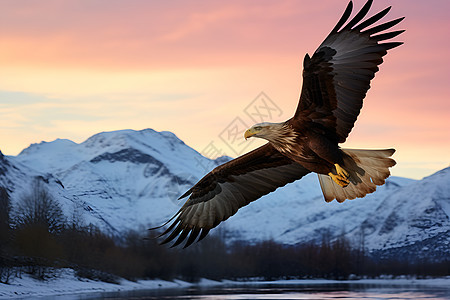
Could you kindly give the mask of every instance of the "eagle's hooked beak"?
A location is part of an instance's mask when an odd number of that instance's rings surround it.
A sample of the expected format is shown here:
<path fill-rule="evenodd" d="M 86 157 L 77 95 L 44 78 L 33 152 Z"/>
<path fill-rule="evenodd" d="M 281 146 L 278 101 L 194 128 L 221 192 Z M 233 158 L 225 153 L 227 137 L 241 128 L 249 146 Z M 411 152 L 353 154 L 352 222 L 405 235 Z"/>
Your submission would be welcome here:
<path fill-rule="evenodd" d="M 246 130 L 244 134 L 244 138 L 247 140 L 249 138 L 253 136 L 257 133 L 254 129 L 255 128 L 251 128 L 247 130 Z"/>

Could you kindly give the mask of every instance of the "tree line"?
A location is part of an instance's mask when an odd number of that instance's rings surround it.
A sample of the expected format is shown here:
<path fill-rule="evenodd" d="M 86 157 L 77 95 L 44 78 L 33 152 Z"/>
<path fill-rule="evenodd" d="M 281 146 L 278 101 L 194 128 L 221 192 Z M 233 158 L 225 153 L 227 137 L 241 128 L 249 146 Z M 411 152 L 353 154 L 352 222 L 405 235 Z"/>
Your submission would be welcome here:
<path fill-rule="evenodd" d="M 157 240 L 144 228 L 127 232 L 120 238 L 108 235 L 91 225 L 85 226 L 76 212 L 68 218 L 64 214 L 59 202 L 50 194 L 41 181 L 36 180 L 28 192 L 23 194 L 12 207 L 8 192 L 4 187 L 0 187 L 0 283 L 8 283 L 13 277 L 28 273 L 43 280 L 52 275 L 56 268 L 72 268 L 81 277 L 116 283 L 119 277 L 134 280 L 144 278 L 157 278 L 169 280 L 177 278 L 189 281 L 195 281 L 201 278 L 242 280 L 252 278 L 268 280 L 280 279 L 307 278 L 347 279 L 351 276 L 362 277 L 376 277 L 384 274 L 426 276 L 445 276 L 450 274 L 450 261 L 437 263 L 423 261 L 419 262 L 411 262 L 401 259 L 380 260 L 372 258 L 366 252 L 363 244 L 353 245 L 343 235 L 332 241 L 328 234 L 323 235 L 321 243 L 309 243 L 292 246 L 284 245 L 271 240 L 251 244 L 244 241 L 227 243 L 221 235 L 211 235 L 201 242 L 186 249 L 174 249 L 159 245 Z"/>

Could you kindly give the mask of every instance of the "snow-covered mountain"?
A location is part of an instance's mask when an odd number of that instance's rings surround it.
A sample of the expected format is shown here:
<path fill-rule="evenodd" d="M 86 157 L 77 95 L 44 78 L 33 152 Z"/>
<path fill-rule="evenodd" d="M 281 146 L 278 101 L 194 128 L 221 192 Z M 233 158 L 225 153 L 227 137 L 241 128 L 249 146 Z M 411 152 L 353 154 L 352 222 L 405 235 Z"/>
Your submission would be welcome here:
<path fill-rule="evenodd" d="M 175 211 L 180 203 L 176 200 L 182 191 L 188 189 L 203 173 L 197 164 L 208 165 L 213 163 L 185 144 L 170 132 L 158 132 L 148 129 L 140 131 L 127 130 L 101 133 L 93 136 L 79 144 L 66 140 L 59 139 L 52 142 L 44 142 L 32 145 L 24 150 L 16 157 L 8 157 L 11 161 L 28 166 L 32 169 L 51 174 L 62 182 L 65 187 L 64 191 L 73 200 L 73 205 L 85 208 L 84 218 L 86 223 L 93 223 L 106 232 L 117 234 L 130 229 L 136 229 L 141 225 L 149 226 L 161 223 Z"/>
<path fill-rule="evenodd" d="M 40 176 L 48 182 L 51 191 L 57 195 L 68 213 L 76 206 L 84 209 L 83 219 L 85 223 L 92 223 L 111 233 L 118 234 L 129 229 L 159 225 L 177 211 L 181 203 L 177 198 L 206 173 L 226 159 L 210 160 L 185 144 L 172 133 L 147 129 L 140 131 L 127 130 L 100 133 L 79 144 L 62 139 L 32 145 L 14 157 L 0 156 L 0 184 L 8 187 L 14 199 L 33 177 Z M 242 239 L 253 241 L 272 239 L 287 244 L 294 244 L 312 241 L 320 241 L 326 235 L 333 239 L 343 234 L 373 251 L 411 248 L 422 251 L 439 249 L 443 255 L 449 255 L 448 245 L 450 241 L 450 167 L 419 181 L 396 177 L 389 178 L 386 184 L 363 199 L 357 199 L 341 203 L 324 203 L 316 174 L 310 174 L 299 181 L 288 185 L 243 208 L 234 216 L 221 225 L 219 231 L 230 241 Z"/>
<path fill-rule="evenodd" d="M 51 173 L 47 173 L 44 171 L 37 171 L 34 169 L 22 164 L 13 157 L 4 156 L 0 150 L 0 186 L 5 187 L 7 190 L 13 202 L 26 193 L 29 193 L 32 186 L 35 180 L 38 180 L 44 183 L 52 195 L 58 198 L 64 208 L 71 206 L 72 202 L 64 189 L 60 180 L 54 177 Z"/>

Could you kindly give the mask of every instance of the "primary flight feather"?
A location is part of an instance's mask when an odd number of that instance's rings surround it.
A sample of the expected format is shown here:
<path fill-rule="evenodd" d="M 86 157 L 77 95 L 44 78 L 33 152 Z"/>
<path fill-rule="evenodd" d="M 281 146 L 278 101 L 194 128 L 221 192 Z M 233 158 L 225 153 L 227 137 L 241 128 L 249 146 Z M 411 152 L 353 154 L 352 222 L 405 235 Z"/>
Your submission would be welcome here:
<path fill-rule="evenodd" d="M 363 102 L 372 80 L 387 51 L 402 44 L 401 42 L 382 42 L 400 35 L 404 30 L 384 32 L 403 20 L 402 18 L 372 26 L 389 12 L 389 7 L 363 21 L 374 1 L 369 0 L 355 16 L 349 20 L 354 4 L 350 1 L 340 20 L 311 57 L 306 53 L 303 65 L 303 84 L 297 109 L 292 119 L 279 123 L 260 123 L 253 126 L 244 133 L 245 138 L 256 137 L 266 139 L 268 143 L 248 153 L 215 168 L 179 198 L 189 197 L 185 204 L 164 226 L 174 220 L 171 225 L 159 236 L 165 236 L 163 244 L 175 240 L 174 247 L 187 239 L 185 247 L 191 245 L 194 241 L 203 239 L 210 230 L 236 213 L 238 209 L 283 186 L 298 179 L 311 172 L 317 172 L 325 200 L 329 202 L 335 199 L 340 202 L 364 196 L 375 191 L 377 185 L 382 185 L 390 174 L 389 168 L 395 165 L 395 161 L 391 158 L 395 149 L 368 150 L 341 149 L 338 144 L 345 142 L 361 110 Z"/>

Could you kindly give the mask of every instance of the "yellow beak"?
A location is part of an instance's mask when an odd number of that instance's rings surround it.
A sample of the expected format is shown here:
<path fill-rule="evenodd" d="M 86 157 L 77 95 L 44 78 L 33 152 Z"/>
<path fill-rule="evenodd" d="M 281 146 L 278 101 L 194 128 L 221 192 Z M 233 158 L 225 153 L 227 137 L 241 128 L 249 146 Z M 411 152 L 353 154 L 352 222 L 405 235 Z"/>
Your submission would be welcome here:
<path fill-rule="evenodd" d="M 246 130 L 244 134 L 244 138 L 247 139 L 250 137 L 251 137 L 257 133 L 253 131 L 251 127 L 250 129 Z"/>

